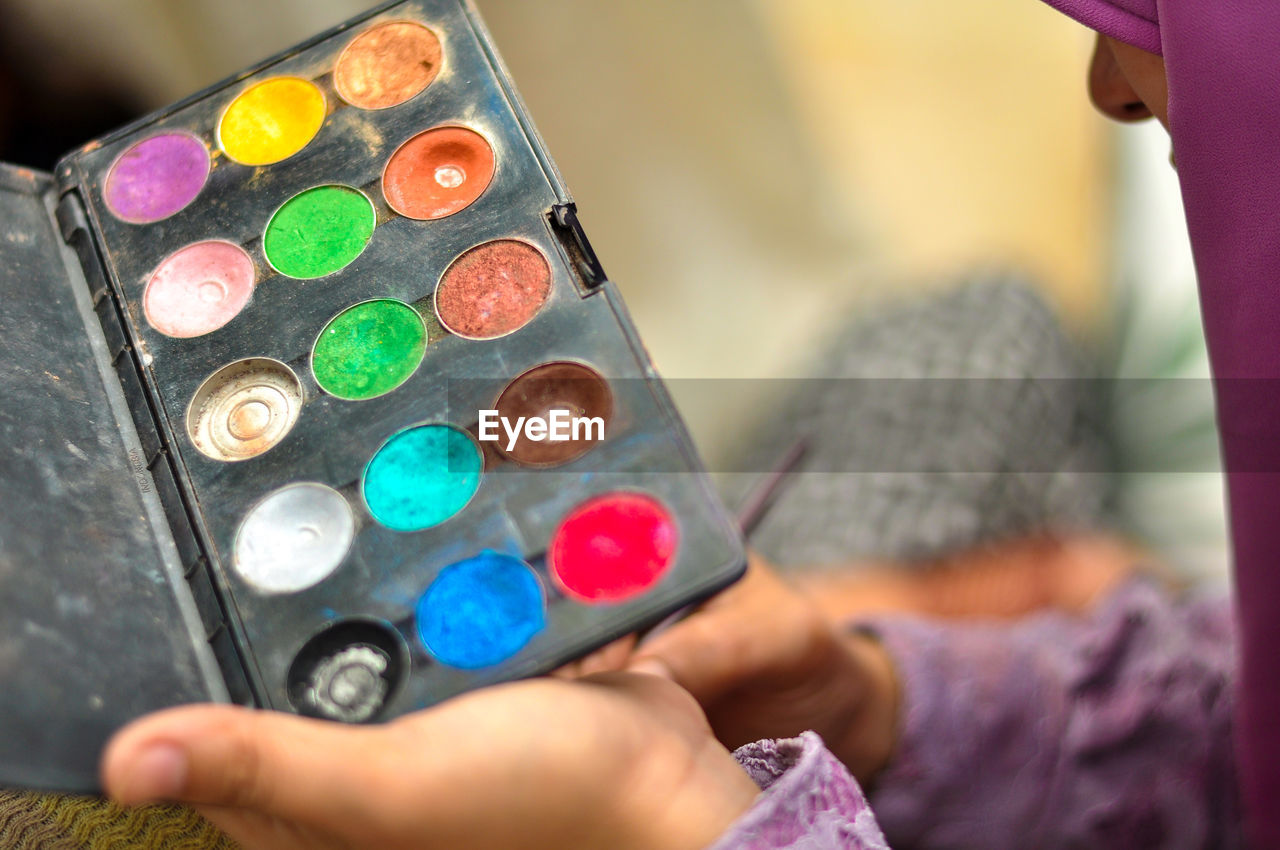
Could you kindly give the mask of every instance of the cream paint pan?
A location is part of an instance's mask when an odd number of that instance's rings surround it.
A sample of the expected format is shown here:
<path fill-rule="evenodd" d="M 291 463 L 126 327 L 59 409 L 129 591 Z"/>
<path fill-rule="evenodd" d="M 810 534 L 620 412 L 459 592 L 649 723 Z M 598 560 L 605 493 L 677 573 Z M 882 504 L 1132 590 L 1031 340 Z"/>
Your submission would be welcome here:
<path fill-rule="evenodd" d="M 579 222 L 576 208 L 472 5 L 456 0 L 412 0 L 384 5 L 220 84 L 68 154 L 51 175 L 0 165 L 0 281 L 6 300 L 0 328 L 18 366 L 0 372 L 10 450 L 0 465 L 6 496 L 0 543 L 0 785 L 73 791 L 96 791 L 98 753 L 112 732 L 145 712 L 188 702 L 223 701 L 352 723 L 385 721 L 484 685 L 544 673 L 708 596 L 742 573 L 742 543 L 704 475 L 687 433 Z"/>

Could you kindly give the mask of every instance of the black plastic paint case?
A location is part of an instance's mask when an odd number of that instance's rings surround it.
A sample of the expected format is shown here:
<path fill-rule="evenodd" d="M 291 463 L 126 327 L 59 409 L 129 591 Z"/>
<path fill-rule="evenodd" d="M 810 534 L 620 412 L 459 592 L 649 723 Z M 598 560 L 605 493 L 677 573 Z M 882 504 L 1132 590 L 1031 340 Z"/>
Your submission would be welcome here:
<path fill-rule="evenodd" d="M 0 334 L 11 355 L 0 373 L 3 501 L 0 550 L 0 784 L 77 792 L 97 789 L 97 759 L 109 734 L 135 717 L 166 706 L 201 701 L 228 702 L 302 712 L 298 677 L 353 646 L 381 654 L 388 688 L 374 719 L 393 718 L 478 686 L 546 672 L 718 590 L 740 575 L 745 562 L 739 537 L 708 483 L 689 436 L 578 223 L 576 209 L 472 6 L 454 0 L 391 3 L 67 156 L 52 176 L 0 165 Z M 443 423 L 474 432 L 477 417 L 516 375 L 543 362 L 586 363 L 610 380 L 615 413 L 607 439 L 580 459 L 549 469 L 527 469 L 493 458 L 470 505 L 440 526 L 405 534 L 382 526 L 359 499 L 361 471 L 388 437 L 420 423 Z M 462 340 L 426 318 L 429 344 L 421 368 L 396 391 L 364 403 L 332 398 L 317 385 L 307 361 L 320 328 L 350 305 L 379 297 L 428 306 L 441 273 L 465 250 L 490 240 L 515 238 L 536 246 L 551 263 L 553 293 L 535 320 L 514 334 L 489 341 Z M 566 515 L 595 494 L 639 491 L 665 504 L 680 525 L 679 553 L 658 584 L 638 598 L 606 605 L 577 602 L 558 590 L 544 563 L 548 541 Z M 458 669 L 435 659 L 415 633 L 415 603 L 443 568 L 485 552 L 505 553 L 529 563 L 546 595 L 546 626 L 509 660 L 481 669 Z M 261 593 L 232 567 L 236 535 L 248 512 L 266 496 L 298 482 L 318 482 L 344 495 L 356 516 L 354 541 L 340 567 L 315 586 L 292 594 Z M 286 363 L 301 380 L 302 408 L 296 425 L 275 448 L 249 460 L 227 464 L 196 451 L 186 427 L 187 408 L 200 384 L 216 369 L 248 357 Z M 169 338 L 149 326 L 140 303 L 147 278 L 172 252 L 206 238 L 244 245 L 263 275 L 245 311 L 221 330 L 193 339 Z M 267 273 L 259 243 L 268 218 L 285 200 L 314 185 L 345 184 L 369 193 L 379 211 L 375 236 L 355 263 L 320 280 L 296 281 Z M 439 221 L 411 221 L 384 207 L 378 191 L 383 166 L 397 146 L 421 131 L 443 125 L 470 127 L 489 139 L 499 162 L 492 184 L 474 205 Z M 391 19 L 419 22 L 441 37 L 445 70 L 422 94 L 395 108 L 363 112 L 334 97 L 329 76 L 338 53 L 361 31 Z M 215 127 L 228 102 L 255 82 L 282 74 L 318 81 L 331 101 L 325 124 L 309 147 L 280 164 L 254 168 L 233 163 L 219 151 Z M 192 204 L 167 220 L 141 225 L 120 221 L 104 205 L 101 186 L 113 162 L 134 143 L 165 130 L 189 131 L 205 142 L 214 157 L 209 183 Z"/>

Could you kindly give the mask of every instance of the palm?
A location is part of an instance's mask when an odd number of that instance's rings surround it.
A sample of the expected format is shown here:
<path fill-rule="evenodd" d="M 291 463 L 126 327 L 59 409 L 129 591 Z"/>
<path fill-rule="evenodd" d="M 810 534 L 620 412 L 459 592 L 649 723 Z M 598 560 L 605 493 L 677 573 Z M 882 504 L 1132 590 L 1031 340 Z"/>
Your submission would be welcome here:
<path fill-rule="evenodd" d="M 543 679 L 490 688 L 380 727 L 350 727 L 270 713 L 215 707 L 191 707 L 162 714 L 122 733 L 105 758 L 104 776 L 112 793 L 130 803 L 148 795 L 131 790 L 129 774 L 146 739 L 179 739 L 193 762 L 180 799 L 192 802 L 248 850 L 311 848 L 403 848 L 616 847 L 677 846 L 692 824 L 691 847 L 708 841 L 748 804 L 755 788 L 714 740 L 696 703 L 677 687 L 652 677 L 616 674 L 572 682 Z"/>

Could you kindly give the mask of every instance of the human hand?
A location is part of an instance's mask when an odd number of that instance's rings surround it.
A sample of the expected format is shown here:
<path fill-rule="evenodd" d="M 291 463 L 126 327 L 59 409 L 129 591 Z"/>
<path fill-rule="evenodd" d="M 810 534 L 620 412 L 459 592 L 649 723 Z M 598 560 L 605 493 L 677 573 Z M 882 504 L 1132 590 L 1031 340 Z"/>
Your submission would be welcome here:
<path fill-rule="evenodd" d="M 629 664 L 629 669 L 666 676 L 689 691 L 702 706 L 719 740 L 730 748 L 764 738 L 788 737 L 813 729 L 861 782 L 868 782 L 887 761 L 894 744 L 898 698 L 893 666 L 886 652 L 870 637 L 846 632 L 827 618 L 812 600 L 781 581 L 761 559 L 754 557 L 743 580 L 709 601 L 687 619 L 641 643 Z"/>
<path fill-rule="evenodd" d="M 629 850 L 705 847 L 750 805 L 759 790 L 713 736 L 700 710 L 687 693 L 656 677 L 614 673 L 574 681 L 538 679 L 484 689 L 381 726 L 346 726 L 279 713 L 224 706 L 187 706 L 148 716 L 123 729 L 111 742 L 102 761 L 103 783 L 111 797 L 126 805 L 164 800 L 191 804 L 248 850 L 377 848 L 383 850 L 554 848 Z"/>
<path fill-rule="evenodd" d="M 846 565 L 805 569 L 796 573 L 797 586 L 814 599 L 828 616 L 838 621 L 880 613 L 910 613 L 942 619 L 984 618 L 1014 619 L 1046 608 L 1082 614 L 1136 573 L 1136 565 L 1145 563 L 1147 572 L 1153 571 L 1152 559 L 1121 538 L 1099 534 L 1061 536 L 1044 533 L 991 542 L 926 562 L 910 564 L 859 564 L 855 570 Z"/>
<path fill-rule="evenodd" d="M 553 671 L 548 675 L 567 680 L 573 680 L 599 673 L 617 672 L 625 669 L 637 645 L 639 636 L 635 634 L 630 634 L 590 653 Z"/>

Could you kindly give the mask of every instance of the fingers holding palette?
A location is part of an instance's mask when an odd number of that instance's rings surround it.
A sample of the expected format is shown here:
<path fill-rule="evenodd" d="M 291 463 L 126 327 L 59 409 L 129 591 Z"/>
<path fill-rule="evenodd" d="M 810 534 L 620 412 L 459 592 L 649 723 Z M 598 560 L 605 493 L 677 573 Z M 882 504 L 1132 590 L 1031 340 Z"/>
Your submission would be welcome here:
<path fill-rule="evenodd" d="M 458 0 L 411 0 L 354 23 L 78 155 L 69 166 L 83 190 L 121 322 L 149 400 L 138 421 L 155 414 L 153 465 L 169 459 L 179 497 L 169 516 L 191 542 L 187 570 L 210 632 L 231 638 L 219 661 L 240 701 L 354 723 L 393 716 L 484 684 L 552 669 L 715 590 L 740 572 L 742 551 L 612 284 L 604 279 L 562 184 L 473 12 Z"/>

